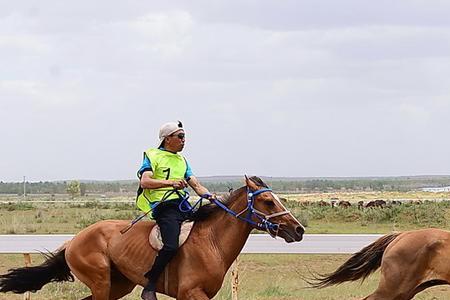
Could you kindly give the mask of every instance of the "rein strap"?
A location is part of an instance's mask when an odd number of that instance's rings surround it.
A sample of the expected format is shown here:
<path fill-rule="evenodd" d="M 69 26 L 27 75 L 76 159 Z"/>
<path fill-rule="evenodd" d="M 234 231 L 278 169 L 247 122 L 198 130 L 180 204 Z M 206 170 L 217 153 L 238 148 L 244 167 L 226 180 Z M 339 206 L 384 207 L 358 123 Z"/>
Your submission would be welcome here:
<path fill-rule="evenodd" d="M 230 209 L 218 199 L 212 199 L 212 202 L 224 210 L 229 214 L 237 218 L 238 219 L 248 223 L 261 230 L 268 232 L 271 236 L 275 238 L 278 234 L 279 226 L 280 224 L 270 222 L 269 219 L 286 214 L 290 214 L 290 211 L 286 210 L 269 215 L 264 214 L 264 213 L 254 208 L 253 204 L 256 196 L 262 193 L 273 191 L 269 188 L 265 188 L 252 192 L 251 193 L 247 187 L 247 206 L 245 209 L 238 213 Z M 253 221 L 252 217 L 255 217 L 261 221 L 259 222 Z M 248 211 L 246 217 L 240 216 Z"/>

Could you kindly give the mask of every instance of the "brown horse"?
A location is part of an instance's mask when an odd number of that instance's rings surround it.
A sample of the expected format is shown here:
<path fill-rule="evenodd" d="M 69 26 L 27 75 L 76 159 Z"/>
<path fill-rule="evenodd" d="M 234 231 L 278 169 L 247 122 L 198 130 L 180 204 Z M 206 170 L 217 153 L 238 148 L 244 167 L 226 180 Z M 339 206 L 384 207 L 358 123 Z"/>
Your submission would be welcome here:
<path fill-rule="evenodd" d="M 381 266 L 381 276 L 378 288 L 370 295 L 363 299 L 372 300 L 404 300 L 411 299 L 418 293 L 427 288 L 437 285 L 450 284 L 450 232 L 438 229 L 423 229 L 385 235 L 356 253 L 334 272 L 330 274 L 318 276 L 311 282 L 312 286 L 321 288 L 349 281 L 354 281 L 362 278 L 363 280 Z"/>
<path fill-rule="evenodd" d="M 209 204 L 201 207 L 196 214 L 197 218 L 190 235 L 166 269 L 164 276 L 160 276 L 157 286 L 157 291 L 178 299 L 206 300 L 212 298 L 221 287 L 225 274 L 242 249 L 252 229 L 266 229 L 272 236 L 280 236 L 287 242 L 301 241 L 305 229 L 281 203 L 276 195 L 257 177 L 246 178 L 246 186 L 234 191 L 217 205 Z M 126 221 L 100 221 L 88 227 L 79 233 L 57 253 L 51 256 L 41 266 L 13 269 L 7 274 L 0 276 L 0 291 L 20 293 L 39 290 L 42 286 L 51 281 L 73 280 L 71 273 L 90 288 L 92 295 L 83 299 L 105 300 L 110 299 L 118 299 L 130 293 L 136 285 L 146 286 L 148 280 L 143 276 L 149 269 L 157 253 L 149 246 L 148 237 L 151 229 L 155 225 L 153 221 L 143 221 L 136 224 L 126 233 L 122 235 L 119 231 L 128 225 Z"/>

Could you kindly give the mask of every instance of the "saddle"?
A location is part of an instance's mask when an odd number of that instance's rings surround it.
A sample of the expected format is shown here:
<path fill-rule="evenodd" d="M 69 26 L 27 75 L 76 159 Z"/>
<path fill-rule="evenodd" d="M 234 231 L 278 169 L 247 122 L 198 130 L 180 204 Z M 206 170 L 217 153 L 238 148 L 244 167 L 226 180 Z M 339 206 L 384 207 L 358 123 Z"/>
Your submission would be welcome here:
<path fill-rule="evenodd" d="M 152 229 L 149 235 L 149 240 L 150 246 L 154 249 L 158 251 L 161 250 L 164 244 L 163 244 L 162 240 L 159 226 L 156 224 Z M 194 223 L 193 221 L 186 221 L 182 223 L 181 229 L 179 237 L 179 247 L 181 247 L 187 239 L 190 233 Z"/>

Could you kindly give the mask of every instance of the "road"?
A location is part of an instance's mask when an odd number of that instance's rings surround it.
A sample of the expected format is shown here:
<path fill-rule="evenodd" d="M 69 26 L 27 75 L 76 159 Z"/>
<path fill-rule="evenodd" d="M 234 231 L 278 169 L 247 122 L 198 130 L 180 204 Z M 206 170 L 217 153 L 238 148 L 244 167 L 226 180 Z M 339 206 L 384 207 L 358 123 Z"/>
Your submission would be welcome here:
<path fill-rule="evenodd" d="M 286 243 L 280 238 L 274 239 L 266 234 L 251 234 L 246 244 L 243 249 L 242 253 L 286 253 L 309 254 L 347 254 L 359 251 L 360 249 L 374 241 L 382 235 L 366 234 L 308 234 L 304 235 L 304 240 L 298 243 Z M 35 253 L 51 251 L 55 250 L 66 241 L 71 239 L 74 235 L 0 235 L 0 253 Z"/>

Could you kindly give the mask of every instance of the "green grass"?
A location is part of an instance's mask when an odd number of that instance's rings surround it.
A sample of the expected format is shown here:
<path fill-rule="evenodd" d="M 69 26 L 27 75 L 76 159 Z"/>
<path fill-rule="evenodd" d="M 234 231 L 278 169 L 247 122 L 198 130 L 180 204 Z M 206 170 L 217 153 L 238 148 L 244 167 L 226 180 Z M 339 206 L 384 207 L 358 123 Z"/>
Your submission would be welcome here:
<path fill-rule="evenodd" d="M 369 201 L 378 199 L 391 200 L 431 200 L 450 201 L 450 193 L 446 192 L 441 192 L 437 193 L 420 191 L 409 191 L 405 192 L 395 191 L 348 191 L 350 192 L 343 191 L 341 192 L 322 192 L 303 194 L 279 194 L 283 197 L 295 201 L 309 201 L 314 202 L 322 200 L 327 201 L 334 199 L 350 201 L 352 203 L 356 203 L 359 201 Z"/>
<path fill-rule="evenodd" d="M 359 299 L 368 294 L 376 288 L 379 276 L 377 272 L 362 284 L 358 282 L 319 290 L 307 288 L 306 283 L 300 279 L 309 274 L 308 269 L 323 273 L 333 271 L 349 257 L 345 255 L 257 255 L 245 254 L 240 256 L 239 272 L 240 284 L 239 299 L 260 300 L 282 300 L 305 299 L 330 300 L 336 299 Z M 296 197 L 304 196 L 289 195 L 287 206 L 306 226 L 306 233 L 383 233 L 428 227 L 436 227 L 450 229 L 450 205 L 448 201 L 434 202 L 425 202 L 421 204 L 406 204 L 389 208 L 360 210 L 353 206 L 347 209 L 339 208 L 323 207 L 313 204 L 305 206 Z M 76 233 L 86 226 L 103 219 L 121 219 L 130 220 L 141 213 L 135 208 L 133 203 L 106 203 L 98 199 L 90 199 L 86 202 L 69 203 L 35 203 L 25 202 L 0 204 L 0 234 L 33 234 Z M 41 291 L 33 295 L 31 299 L 80 299 L 90 293 L 79 281 L 74 283 L 49 284 Z M 448 299 L 450 288 L 440 286 L 424 291 L 415 298 L 423 300 Z M 5 273 L 8 268 L 23 266 L 23 255 L 0 255 L 0 273 Z M 231 289 L 228 275 L 222 288 L 214 300 L 230 299 Z M 350 200 L 383 198 L 376 194 L 357 194 Z M 136 288 L 133 293 L 123 299 L 130 300 L 139 299 L 141 288 Z M 23 299 L 22 295 L 0 294 L 0 299 Z M 34 265 L 42 261 L 39 255 L 33 255 Z M 409 198 L 424 199 L 424 195 L 410 194 Z M 391 196 L 397 199 L 406 196 L 393 193 Z M 329 194 L 323 194 L 321 199 L 328 200 Z M 443 195 L 438 195 L 436 200 L 442 200 Z M 161 295 L 160 299 L 170 299 Z"/>
<path fill-rule="evenodd" d="M 315 204 L 303 206 L 296 202 L 290 201 L 286 204 L 293 213 L 306 227 L 306 233 L 384 233 L 392 231 L 398 231 L 422 228 L 427 227 L 437 227 L 450 229 L 450 206 L 449 202 L 426 202 L 419 204 L 406 203 L 401 205 L 382 208 L 359 209 L 355 206 L 347 208 L 324 206 L 319 206 Z"/>
<path fill-rule="evenodd" d="M 436 202 L 426 201 L 421 204 L 406 203 L 402 205 L 385 208 L 377 208 L 360 210 L 354 205 L 349 208 L 334 208 L 327 206 L 323 207 L 313 203 L 306 206 L 296 199 L 287 201 L 287 206 L 306 228 L 308 233 L 386 233 L 392 231 L 399 231 L 429 227 L 436 227 L 450 229 L 450 202 L 446 201 Z M 0 234 L 25 234 L 76 233 L 82 229 L 98 221 L 108 219 L 116 219 L 131 220 L 141 213 L 134 207 L 134 203 L 106 203 L 99 200 L 92 199 L 86 202 L 52 202 L 38 203 L 24 202 L 0 204 Z"/>
<path fill-rule="evenodd" d="M 116 219 L 131 220 L 141 213 L 136 209 L 132 203 L 102 203 L 99 201 L 90 201 L 85 203 L 56 203 L 52 202 L 44 203 L 24 203 L 0 204 L 0 234 L 46 234 L 55 233 L 60 234 L 65 233 L 69 234 L 76 233 L 82 229 L 98 221 L 108 219 Z"/>
<path fill-rule="evenodd" d="M 239 261 L 239 300 L 307 300 L 311 299 L 318 300 L 348 300 L 359 299 L 371 293 L 378 286 L 379 272 L 371 276 L 363 283 L 358 282 L 348 283 L 338 286 L 321 289 L 312 289 L 302 280 L 302 276 L 309 276 L 309 270 L 322 273 L 333 271 L 349 257 L 348 255 L 282 255 L 242 254 Z M 55 299 L 62 299 L 73 300 L 83 298 L 89 294 L 88 289 L 78 282 L 72 283 L 54 283 L 46 285 L 43 290 L 32 294 L 32 300 Z M 450 292 L 450 287 L 439 286 L 424 291 L 414 298 L 418 300 L 447 299 Z M 0 273 L 4 273 L 10 268 L 24 265 L 23 255 L 0 255 Z M 227 276 L 219 293 L 214 300 L 227 300 L 231 298 L 230 278 Z M 22 295 L 6 294 L 0 294 L 0 300 L 16 300 L 23 299 Z M 142 288 L 136 287 L 132 294 L 122 299 L 131 300 L 138 300 Z M 33 265 L 43 261 L 39 255 L 32 255 Z M 162 296 L 158 299 L 172 299 Z"/>

